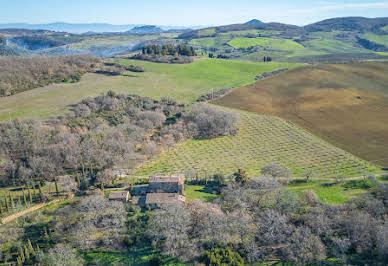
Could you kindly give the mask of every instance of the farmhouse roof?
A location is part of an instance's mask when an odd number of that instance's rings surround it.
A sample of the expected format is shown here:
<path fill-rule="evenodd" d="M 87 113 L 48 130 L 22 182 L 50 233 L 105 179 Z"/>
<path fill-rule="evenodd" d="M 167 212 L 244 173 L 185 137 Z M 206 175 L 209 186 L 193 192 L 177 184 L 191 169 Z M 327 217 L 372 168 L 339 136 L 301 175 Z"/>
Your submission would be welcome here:
<path fill-rule="evenodd" d="M 184 203 L 185 201 L 185 197 L 176 193 L 148 193 L 146 197 L 146 204 L 171 204 Z"/>
<path fill-rule="evenodd" d="M 172 183 L 176 182 L 180 183 L 184 183 L 184 177 L 182 176 L 150 176 L 149 178 L 149 182 L 165 182 Z"/>

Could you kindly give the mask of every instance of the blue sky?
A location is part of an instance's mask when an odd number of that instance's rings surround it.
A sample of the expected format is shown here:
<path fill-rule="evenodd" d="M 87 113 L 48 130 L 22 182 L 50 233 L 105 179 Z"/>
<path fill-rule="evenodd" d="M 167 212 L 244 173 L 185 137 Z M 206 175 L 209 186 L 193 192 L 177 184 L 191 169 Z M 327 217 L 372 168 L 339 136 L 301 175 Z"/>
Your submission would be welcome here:
<path fill-rule="evenodd" d="M 14 23 L 18 22 L 35 23 L 65 22 L 82 23 L 101 22 L 115 24 L 149 24 L 186 26 L 199 25 L 220 25 L 244 22 L 253 18 L 268 22 L 274 21 L 292 24 L 302 25 L 328 18 L 346 16 L 355 16 L 378 17 L 388 16 L 388 1 L 349 0 L 340 1 L 334 0 L 323 1 L 315 0 L 274 0 L 270 1 L 252 0 L 196 0 L 192 1 L 178 0 L 167 0 L 163 1 L 157 0 L 73 0 L 2 0 L 0 7 L 0 23 Z"/>

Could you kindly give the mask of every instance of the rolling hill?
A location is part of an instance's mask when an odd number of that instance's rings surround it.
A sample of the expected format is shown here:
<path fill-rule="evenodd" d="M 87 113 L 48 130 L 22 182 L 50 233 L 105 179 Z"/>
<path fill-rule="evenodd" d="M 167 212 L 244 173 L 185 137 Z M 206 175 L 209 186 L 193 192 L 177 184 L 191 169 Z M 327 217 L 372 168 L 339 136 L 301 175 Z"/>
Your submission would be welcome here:
<path fill-rule="evenodd" d="M 388 151 L 386 147 L 388 140 L 388 62 L 365 62 L 362 63 L 306 66 L 285 72 L 237 89 L 220 99 L 214 101 L 215 104 L 252 111 L 262 114 L 276 115 L 293 122 L 328 141 L 362 158 L 376 163 L 384 167 L 388 167 Z"/>
<path fill-rule="evenodd" d="M 278 23 L 250 23 L 229 25 L 204 29 L 183 33 L 178 37 L 202 51 L 223 54 L 229 57 L 257 61 L 261 61 L 264 56 L 271 56 L 275 61 L 310 62 L 337 62 L 368 59 L 384 59 L 383 55 L 375 52 L 388 52 L 388 46 L 387 42 L 388 32 L 385 30 L 388 24 L 388 18 L 375 18 L 347 17 L 326 20 L 302 27 Z"/>

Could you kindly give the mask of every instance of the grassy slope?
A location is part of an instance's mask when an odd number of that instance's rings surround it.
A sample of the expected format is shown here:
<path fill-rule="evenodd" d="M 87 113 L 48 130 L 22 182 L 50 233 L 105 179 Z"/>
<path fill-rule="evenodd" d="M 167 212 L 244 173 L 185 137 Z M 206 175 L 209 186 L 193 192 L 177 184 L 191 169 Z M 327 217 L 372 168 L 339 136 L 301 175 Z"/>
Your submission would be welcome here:
<path fill-rule="evenodd" d="M 227 43 L 234 48 L 247 48 L 255 46 L 265 46 L 269 44 L 269 42 L 273 39 L 267 38 L 251 38 L 237 37 L 239 38 L 235 38 Z"/>
<path fill-rule="evenodd" d="M 226 36 L 218 36 L 216 37 L 210 37 L 194 39 L 190 40 L 189 45 L 191 45 L 195 47 L 210 48 L 219 48 L 225 45 L 230 39 L 230 37 Z"/>
<path fill-rule="evenodd" d="M 354 47 L 353 45 L 336 40 L 325 39 L 321 39 L 319 40 L 312 40 L 305 43 L 307 47 L 313 50 L 317 51 L 321 51 L 327 53 L 355 53 L 362 52 L 366 53 L 371 51 L 365 49 Z"/>
<path fill-rule="evenodd" d="M 363 37 L 364 38 L 376 43 L 384 45 L 388 47 L 388 35 L 378 35 L 371 33 L 366 33 L 368 34 L 364 34 Z"/>
<path fill-rule="evenodd" d="M 9 119 L 9 115 L 13 118 L 19 118 L 36 117 L 45 118 L 63 113 L 69 106 L 88 96 L 93 97 L 112 89 L 117 92 L 126 93 L 131 93 L 158 98 L 167 95 L 174 97 L 179 101 L 188 104 L 194 102 L 199 96 L 222 88 L 237 87 L 254 82 L 254 78 L 259 74 L 281 68 L 298 66 L 297 64 L 277 63 L 257 63 L 242 61 L 234 61 L 202 59 L 190 64 L 162 64 L 122 59 L 121 63 L 126 65 L 133 64 L 144 66 L 147 72 L 142 73 L 128 73 L 124 76 L 117 76 L 113 77 L 95 74 L 86 74 L 79 83 L 69 84 L 55 84 L 21 93 L 5 98 L 0 98 L 0 121 L 5 121 Z"/>
<path fill-rule="evenodd" d="M 184 173 L 189 174 L 189 171 L 197 171 L 202 176 L 217 173 L 230 174 L 243 167 L 250 175 L 259 175 L 261 167 L 273 163 L 278 163 L 286 167 L 291 168 L 296 176 L 302 176 L 305 172 L 304 168 L 313 169 L 318 178 L 332 177 L 337 170 L 347 176 L 359 176 L 359 168 L 370 168 L 370 172 L 376 170 L 373 166 L 329 144 L 288 122 L 273 116 L 258 115 L 253 113 L 239 111 L 241 119 L 241 130 L 236 136 L 230 136 L 201 140 L 193 140 L 177 146 L 169 152 L 149 163 L 143 168 L 138 170 L 137 175 Z"/>
<path fill-rule="evenodd" d="M 341 204 L 346 202 L 369 191 L 368 189 L 358 188 L 345 188 L 344 184 L 338 183 L 338 184 L 332 181 L 312 181 L 308 182 L 292 182 L 287 188 L 293 191 L 300 192 L 308 190 L 313 190 L 317 195 L 321 201 L 330 204 Z"/>
<path fill-rule="evenodd" d="M 289 71 L 248 86 L 237 89 L 223 98 L 214 102 L 218 104 L 267 114 L 274 114 L 294 122 L 340 147 L 367 160 L 376 160 L 388 158 L 387 142 L 388 138 L 388 87 L 388 63 L 369 62 L 343 65 L 322 65 L 313 67 L 309 66 Z M 377 162 L 383 166 L 388 166 L 388 159 Z"/>

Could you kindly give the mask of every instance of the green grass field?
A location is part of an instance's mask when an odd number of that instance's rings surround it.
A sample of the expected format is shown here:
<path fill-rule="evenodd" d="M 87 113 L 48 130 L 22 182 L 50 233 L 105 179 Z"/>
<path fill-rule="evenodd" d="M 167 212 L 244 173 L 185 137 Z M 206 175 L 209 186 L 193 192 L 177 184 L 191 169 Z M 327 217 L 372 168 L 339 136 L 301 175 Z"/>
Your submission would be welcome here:
<path fill-rule="evenodd" d="M 367 33 L 361 36 L 366 39 L 379 44 L 384 45 L 388 47 L 388 35 L 378 35 L 371 33 Z"/>
<path fill-rule="evenodd" d="M 228 36 L 217 36 L 215 37 L 207 37 L 195 39 L 193 39 L 189 41 L 189 45 L 190 45 L 197 48 L 208 48 L 206 49 L 213 48 L 221 48 L 226 45 L 226 44 L 230 39 L 230 37 Z"/>
<path fill-rule="evenodd" d="M 305 43 L 307 47 L 315 51 L 318 51 L 326 53 L 355 53 L 362 52 L 366 53 L 371 51 L 364 49 L 352 46 L 351 44 L 345 43 L 337 40 L 323 39 L 312 40 Z"/>
<path fill-rule="evenodd" d="M 295 176 L 303 176 L 307 169 L 313 170 L 317 178 L 330 178 L 339 173 L 347 177 L 354 176 L 360 176 L 360 168 L 365 169 L 369 172 L 377 172 L 378 170 L 375 166 L 352 155 L 328 143 L 292 124 L 282 119 L 273 116 L 261 115 L 235 110 L 240 114 L 241 122 L 240 132 L 235 136 L 228 136 L 212 139 L 194 140 L 178 145 L 168 153 L 150 162 L 136 173 L 140 176 L 144 176 L 152 174 L 162 174 L 185 173 L 197 172 L 201 176 L 210 175 L 216 173 L 231 174 L 239 168 L 245 169 L 251 176 L 260 175 L 260 169 L 264 166 L 269 164 L 278 163 L 285 167 L 291 168 Z"/>
<path fill-rule="evenodd" d="M 257 35 L 259 34 L 269 36 L 274 35 L 278 35 L 282 32 L 278 31 L 270 30 L 242 30 L 240 31 L 231 31 L 219 33 L 216 35 L 227 36 L 247 36 L 248 34 Z"/>
<path fill-rule="evenodd" d="M 212 35 L 216 33 L 216 29 L 214 28 L 209 28 L 207 29 L 203 29 L 199 30 L 199 35 L 202 36 L 207 36 Z"/>
<path fill-rule="evenodd" d="M 200 59 L 190 64 L 163 64 L 132 60 L 121 59 L 120 64 L 127 65 L 133 64 L 143 66 L 147 71 L 143 73 L 135 73 L 129 72 L 122 76 L 108 76 L 97 74 L 85 74 L 80 82 L 71 84 L 53 84 L 46 87 L 34 89 L 11 96 L 0 98 L 0 121 L 6 121 L 11 118 L 26 118 L 31 117 L 46 118 L 65 112 L 71 104 L 75 104 L 85 97 L 93 97 L 111 90 L 121 93 L 129 93 L 152 97 L 157 99 L 168 95 L 183 103 L 190 104 L 202 95 L 224 88 L 238 87 L 252 83 L 257 75 L 277 69 L 286 67 L 291 68 L 299 66 L 301 64 L 277 63 L 259 63 L 243 61 Z"/>
<path fill-rule="evenodd" d="M 255 52 L 259 54 L 258 58 L 262 58 L 263 55 L 269 55 L 273 52 L 275 59 L 277 56 L 284 57 L 289 57 L 311 55 L 317 55 L 325 53 L 318 44 L 320 44 L 320 40 L 315 42 L 315 47 L 309 47 L 307 48 L 300 44 L 292 40 L 288 39 L 262 38 L 245 38 L 239 37 L 232 40 L 227 43 L 234 48 L 248 48 L 254 46 L 264 46 L 266 47 L 265 51 L 261 52 Z M 322 43 L 322 47 L 325 47 L 330 40 L 326 43 L 325 39 Z M 252 53 L 248 56 L 252 59 Z"/>
<path fill-rule="evenodd" d="M 234 48 L 247 48 L 255 46 L 265 46 L 269 44 L 273 39 L 267 38 L 251 38 L 237 37 L 239 38 L 235 38 L 227 43 Z"/>
<path fill-rule="evenodd" d="M 308 190 L 313 190 L 321 201 L 328 204 L 340 204 L 344 203 L 361 195 L 369 191 L 367 188 L 347 188 L 346 184 L 336 183 L 332 181 L 312 181 L 308 182 L 292 182 L 287 188 L 293 191 L 300 192 Z"/>
<path fill-rule="evenodd" d="M 184 193 L 185 193 L 187 199 L 190 200 L 197 199 L 201 199 L 205 201 L 210 202 L 216 199 L 218 196 L 214 194 L 212 194 L 207 191 L 206 192 L 205 186 L 199 185 L 185 185 L 185 189 Z"/>

